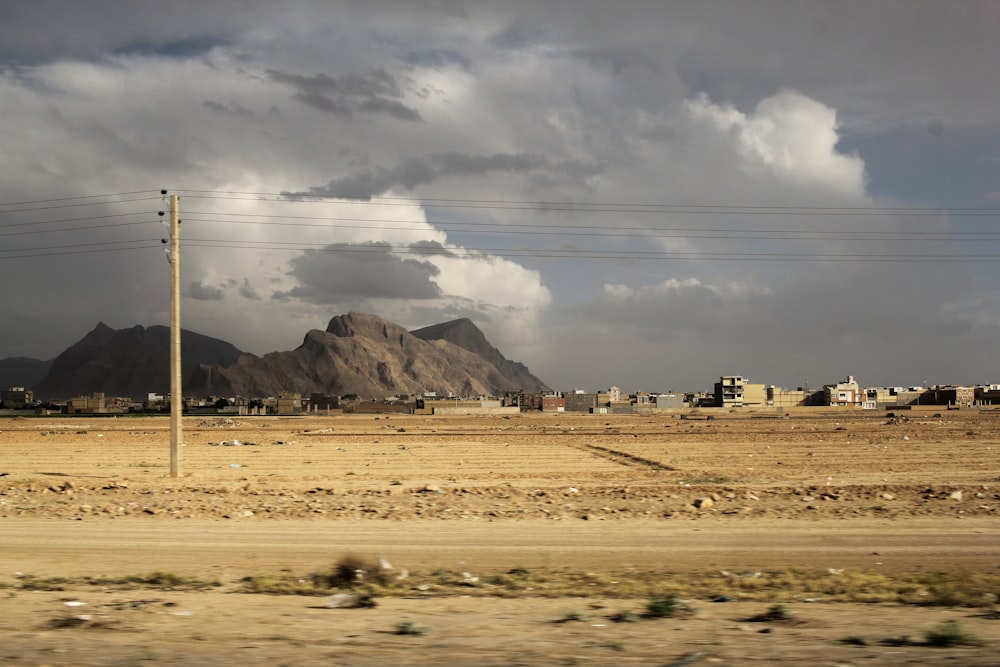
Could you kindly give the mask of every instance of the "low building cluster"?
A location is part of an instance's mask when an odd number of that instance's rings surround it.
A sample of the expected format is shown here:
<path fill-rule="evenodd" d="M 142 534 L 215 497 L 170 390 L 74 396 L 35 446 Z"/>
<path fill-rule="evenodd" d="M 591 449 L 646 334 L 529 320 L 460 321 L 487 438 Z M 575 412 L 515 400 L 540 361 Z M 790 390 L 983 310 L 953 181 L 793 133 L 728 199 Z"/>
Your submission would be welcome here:
<path fill-rule="evenodd" d="M 720 376 L 712 392 L 637 392 L 629 394 L 615 386 L 594 392 L 577 389 L 570 391 L 533 394 L 520 391 L 509 392 L 503 397 L 482 396 L 464 397 L 428 391 L 418 395 L 394 395 L 376 399 L 313 393 L 308 396 L 292 392 L 261 398 L 227 397 L 185 398 L 184 411 L 188 414 L 216 414 L 240 416 L 359 413 L 452 414 L 514 414 L 525 411 L 620 414 L 707 408 L 777 410 L 814 406 L 871 410 L 909 409 L 915 406 L 938 406 L 950 409 L 964 409 L 1000 405 L 1000 384 L 970 386 L 940 385 L 925 387 L 861 387 L 853 375 L 818 389 L 801 387 L 791 390 L 771 385 L 752 383 L 743 375 Z M 2 392 L 1 410 L 8 412 L 26 411 L 74 414 L 120 414 L 132 412 L 169 412 L 171 397 L 150 393 L 143 402 L 96 393 L 56 403 L 41 403 L 35 399 L 32 392 L 20 386 Z"/>

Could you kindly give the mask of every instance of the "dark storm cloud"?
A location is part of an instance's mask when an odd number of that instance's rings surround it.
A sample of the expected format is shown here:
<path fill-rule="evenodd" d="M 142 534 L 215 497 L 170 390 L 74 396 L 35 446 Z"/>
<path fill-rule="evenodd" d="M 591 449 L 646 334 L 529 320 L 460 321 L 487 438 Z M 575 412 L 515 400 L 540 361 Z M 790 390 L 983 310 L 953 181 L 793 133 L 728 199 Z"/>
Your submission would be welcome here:
<path fill-rule="evenodd" d="M 454 257 L 456 254 L 448 250 L 440 243 L 436 241 L 427 241 L 426 240 L 410 244 L 409 249 L 414 253 L 419 254 Z"/>
<path fill-rule="evenodd" d="M 341 117 L 351 116 L 356 108 L 361 111 L 375 113 L 385 113 L 400 120 L 421 121 L 419 112 L 398 100 L 404 96 L 400 84 L 393 75 L 382 69 L 372 69 L 365 75 L 354 73 L 333 77 L 326 74 L 307 76 L 270 69 L 266 72 L 273 81 L 291 86 L 295 91 L 295 98 L 308 105 L 325 112 Z"/>
<path fill-rule="evenodd" d="M 186 294 L 193 299 L 205 301 L 220 301 L 224 299 L 224 293 L 221 288 L 199 282 L 192 282 Z"/>
<path fill-rule="evenodd" d="M 542 24 L 525 19 L 520 19 L 513 22 L 489 39 L 490 43 L 497 48 L 505 50 L 517 50 L 529 48 L 547 40 L 547 29 Z"/>
<path fill-rule="evenodd" d="M 226 104 L 211 100 L 207 100 L 202 103 L 204 107 L 220 113 L 237 117 L 249 117 L 254 113 L 237 103 L 230 103 Z"/>
<path fill-rule="evenodd" d="M 173 58 L 189 58 L 202 55 L 216 48 L 225 46 L 228 42 L 216 36 L 202 35 L 172 41 L 150 42 L 134 42 L 118 48 L 113 51 L 113 55 L 126 55 L 155 56 Z"/>
<path fill-rule="evenodd" d="M 438 269 L 429 263 L 400 257 L 391 253 L 391 247 L 385 243 L 366 243 L 362 244 L 330 244 L 320 251 L 310 250 L 292 260 L 289 274 L 299 282 L 299 286 L 286 291 L 275 292 L 272 297 L 279 300 L 295 299 L 314 304 L 336 304 L 347 298 L 431 299 L 441 296 L 441 290 L 431 279 L 438 274 Z"/>
<path fill-rule="evenodd" d="M 249 300 L 257 301 L 262 300 L 257 290 L 250 285 L 249 280 L 245 278 L 242 285 L 240 286 L 239 291 L 240 295 Z"/>
<path fill-rule="evenodd" d="M 573 161 L 553 162 L 543 155 L 527 153 L 478 155 L 449 152 L 407 157 L 391 168 L 381 168 L 330 181 L 326 186 L 311 188 L 308 192 L 296 193 L 301 195 L 334 196 L 361 198 L 376 196 L 399 186 L 411 189 L 453 176 L 479 176 L 497 172 L 516 174 L 532 174 L 532 178 L 585 178 L 600 172 L 601 166 Z"/>
<path fill-rule="evenodd" d="M 455 66 L 463 70 L 469 70 L 473 64 L 470 58 L 455 50 L 443 48 L 427 48 L 408 52 L 402 59 L 413 66 L 440 69 Z"/>

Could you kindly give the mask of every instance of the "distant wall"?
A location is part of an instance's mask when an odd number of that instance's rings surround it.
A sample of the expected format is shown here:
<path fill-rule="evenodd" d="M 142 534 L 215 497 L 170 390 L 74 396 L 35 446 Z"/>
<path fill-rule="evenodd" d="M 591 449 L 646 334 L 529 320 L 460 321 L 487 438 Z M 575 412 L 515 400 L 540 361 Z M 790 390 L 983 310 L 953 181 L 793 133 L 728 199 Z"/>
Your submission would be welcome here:
<path fill-rule="evenodd" d="M 499 407 L 448 407 L 435 405 L 433 408 L 433 414 L 438 415 L 520 415 L 520 410 L 519 406 Z"/>

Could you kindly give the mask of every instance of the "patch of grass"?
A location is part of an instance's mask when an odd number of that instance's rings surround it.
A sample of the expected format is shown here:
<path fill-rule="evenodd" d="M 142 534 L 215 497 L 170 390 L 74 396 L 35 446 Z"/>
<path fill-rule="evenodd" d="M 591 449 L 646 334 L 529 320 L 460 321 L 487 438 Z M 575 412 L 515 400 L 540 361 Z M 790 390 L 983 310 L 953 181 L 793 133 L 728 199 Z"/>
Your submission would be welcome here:
<path fill-rule="evenodd" d="M 793 615 L 790 609 L 786 606 L 782 604 L 773 604 L 767 611 L 745 619 L 748 622 L 783 622 L 792 620 Z"/>
<path fill-rule="evenodd" d="M 163 571 L 156 571 L 143 575 L 132 575 L 114 578 L 108 577 L 83 577 L 82 581 L 87 584 L 99 586 L 129 589 L 142 588 L 150 588 L 166 590 L 202 590 L 221 586 L 221 582 L 217 580 L 210 581 Z"/>
<path fill-rule="evenodd" d="M 464 574 L 443 567 L 425 572 L 411 571 L 406 579 L 395 578 L 394 572 L 380 570 L 374 562 L 353 556 L 341 558 L 329 571 L 304 575 L 287 572 L 276 575 L 249 576 L 241 580 L 248 592 L 277 594 L 320 595 L 343 589 L 362 590 L 381 597 L 412 595 L 430 596 L 453 595 L 516 598 L 602 597 L 624 599 L 645 598 L 658 607 L 671 605 L 670 600 L 691 599 L 712 600 L 724 598 L 763 602 L 776 605 L 811 599 L 829 602 L 871 603 L 876 602 L 921 605 L 993 607 L 1000 587 L 1000 574 L 985 571 L 972 573 L 908 573 L 891 575 L 869 570 L 806 570 L 796 569 L 743 573 L 719 571 L 679 574 L 660 571 L 576 572 L 563 570 L 514 568 L 505 571 L 476 573 L 479 581 L 471 585 Z M 34 586 L 63 586 L 60 580 L 38 580 Z"/>
<path fill-rule="evenodd" d="M 590 621 L 592 617 L 588 613 L 578 610 L 574 610 L 564 615 L 558 622 L 562 623 L 571 622 L 586 622 Z"/>
<path fill-rule="evenodd" d="M 218 580 L 208 581 L 167 572 L 158 571 L 144 575 L 131 575 L 120 577 L 51 577 L 45 578 L 31 577 L 21 580 L 19 586 L 21 590 L 50 591 L 63 591 L 75 586 L 97 586 L 122 590 L 132 590 L 142 588 L 150 588 L 168 590 L 203 590 L 222 585 Z"/>
<path fill-rule="evenodd" d="M 647 602 L 643 616 L 647 618 L 673 618 L 684 606 L 674 594 L 662 597 L 656 597 L 652 598 Z"/>
<path fill-rule="evenodd" d="M 629 610 L 619 612 L 610 617 L 613 622 L 618 623 L 633 623 L 640 620 L 640 616 L 634 612 Z"/>
<path fill-rule="evenodd" d="M 19 587 L 21 590 L 32 591 L 64 591 L 67 585 L 74 583 L 72 579 L 63 577 L 49 577 L 45 578 L 37 577 L 31 577 L 21 580 Z"/>
<path fill-rule="evenodd" d="M 412 621 L 408 620 L 403 620 L 395 624 L 394 634 L 399 635 L 407 635 L 420 636 L 428 634 L 428 628 L 419 625 Z"/>
<path fill-rule="evenodd" d="M 867 646 L 867 642 L 862 638 L 853 635 L 836 640 L 836 644 L 855 646 Z"/>
<path fill-rule="evenodd" d="M 927 644 L 936 647 L 971 646 L 982 646 L 985 642 L 977 636 L 964 630 L 957 621 L 951 620 L 940 623 L 931 629 L 924 632 L 924 637 Z"/>

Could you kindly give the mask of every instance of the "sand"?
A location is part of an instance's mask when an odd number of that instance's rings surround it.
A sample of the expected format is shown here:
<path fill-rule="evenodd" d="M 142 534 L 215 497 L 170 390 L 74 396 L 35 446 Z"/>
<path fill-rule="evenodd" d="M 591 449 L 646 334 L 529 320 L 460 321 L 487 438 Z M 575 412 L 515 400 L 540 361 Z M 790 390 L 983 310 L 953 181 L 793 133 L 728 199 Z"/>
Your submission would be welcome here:
<path fill-rule="evenodd" d="M 167 418 L 37 418 L 0 420 L 0 583 L 5 612 L 0 627 L 0 664 L 522 664 L 715 664 L 738 665 L 779 664 L 994 664 L 1000 624 L 983 609 L 793 600 L 794 622 L 762 624 L 745 620 L 769 607 L 761 601 L 691 599 L 691 617 L 614 624 L 614 612 L 643 609 L 646 598 L 620 596 L 500 599 L 483 596 L 482 585 L 461 595 L 382 598 L 375 609 L 325 609 L 321 597 L 246 594 L 240 580 L 245 576 L 319 572 L 347 554 L 387 558 L 398 570 L 467 572 L 478 580 L 513 569 L 607 573 L 651 572 L 674 578 L 723 570 L 738 573 L 803 568 L 864 570 L 887 574 L 923 571 L 997 573 L 1000 565 L 1000 415 L 946 411 L 901 419 L 861 412 L 779 418 L 733 413 L 705 422 L 676 416 L 530 415 L 515 417 L 338 416 L 299 418 L 185 418 L 180 478 L 168 477 L 169 438 Z M 23 581 L 45 577 L 121 576 L 159 570 L 219 582 L 207 591 L 104 589 L 72 581 L 60 590 L 24 590 Z M 949 619 L 986 641 L 987 646 L 936 648 L 920 645 L 923 631 Z M 428 629 L 424 635 L 393 634 L 404 619 Z M 836 643 L 846 637 L 861 638 L 865 647 Z M 915 641 L 883 645 L 905 635 Z M 562 622 L 572 612 L 586 620 Z"/>

